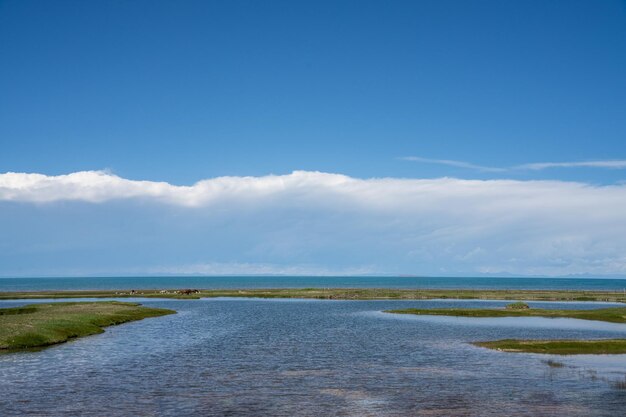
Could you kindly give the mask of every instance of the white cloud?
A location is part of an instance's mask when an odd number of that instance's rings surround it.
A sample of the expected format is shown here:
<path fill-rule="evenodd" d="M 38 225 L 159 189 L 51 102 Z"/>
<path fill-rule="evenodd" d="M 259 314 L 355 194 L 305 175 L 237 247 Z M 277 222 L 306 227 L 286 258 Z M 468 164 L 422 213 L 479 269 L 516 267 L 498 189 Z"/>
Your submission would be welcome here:
<path fill-rule="evenodd" d="M 0 174 L 0 201 L 21 201 L 42 203 L 63 200 L 76 200 L 96 203 L 118 199 L 146 198 L 184 206 L 198 206 L 210 204 L 219 200 L 237 197 L 248 199 L 287 193 L 298 193 L 303 190 L 307 191 L 319 187 L 330 189 L 356 181 L 348 177 L 341 175 L 297 171 L 289 175 L 278 176 L 272 175 L 261 177 L 221 177 L 200 181 L 191 186 L 178 186 L 162 182 L 128 180 L 104 171 L 83 171 L 66 175 L 52 176 L 28 173 L 10 173 Z"/>
<path fill-rule="evenodd" d="M 45 262 L 88 268 L 87 259 L 96 259 L 99 269 L 122 260 L 133 270 L 200 273 L 273 273 L 305 271 L 366 271 L 381 273 L 439 274 L 502 271 L 515 274 L 626 274 L 626 185 L 601 186 L 561 181 L 469 180 L 450 178 L 424 179 L 377 178 L 359 179 L 343 175 L 298 171 L 291 174 L 254 177 L 223 177 L 204 180 L 188 187 L 159 182 L 127 180 L 106 172 L 93 171 L 57 176 L 17 173 L 0 174 L 0 265 L 11 265 L 15 271 L 31 263 L 45 268 Z"/>

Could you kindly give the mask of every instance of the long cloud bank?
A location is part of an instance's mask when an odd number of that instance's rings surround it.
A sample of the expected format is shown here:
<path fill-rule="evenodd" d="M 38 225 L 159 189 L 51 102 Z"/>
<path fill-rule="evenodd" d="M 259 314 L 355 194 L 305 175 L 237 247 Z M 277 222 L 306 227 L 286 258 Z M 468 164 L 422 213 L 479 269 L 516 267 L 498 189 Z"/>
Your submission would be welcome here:
<path fill-rule="evenodd" d="M 241 239 L 232 245 L 230 255 L 222 253 L 221 258 L 196 256 L 192 264 L 233 261 L 240 263 L 314 263 L 327 268 L 361 268 L 365 265 L 376 273 L 501 273 L 554 275 L 571 274 L 626 274 L 626 185 L 598 186 L 583 183 L 556 181 L 469 180 L 451 178 L 425 179 L 403 179 L 393 178 L 359 179 L 337 174 L 297 171 L 290 174 L 255 177 L 222 177 L 204 180 L 190 186 L 178 186 L 163 182 L 128 180 L 103 171 L 87 171 L 57 176 L 20 173 L 0 173 L 0 202 L 33 205 L 44 211 L 60 202 L 81 204 L 81 210 L 90 211 L 89 207 L 140 201 L 143 205 L 186 214 L 184 233 L 171 224 L 159 232 L 183 241 L 210 223 L 212 235 L 204 240 L 225 240 L 240 232 Z M 122 229 L 110 239 L 127 239 Z M 162 269 L 175 270 L 173 259 Z M 247 232 L 242 231 L 231 225 L 247 225 Z M 142 210 L 135 205 L 131 210 L 136 214 Z M 182 265 L 179 270 L 189 272 L 189 267 Z"/>
<path fill-rule="evenodd" d="M 120 199 L 148 199 L 170 204 L 193 207 L 204 206 L 235 198 L 252 201 L 261 199 L 286 197 L 306 200 L 323 195 L 330 198 L 348 199 L 356 203 L 368 203 L 377 207 L 386 206 L 406 210 L 406 203 L 418 204 L 416 208 L 461 201 L 471 204 L 463 209 L 489 210 L 510 205 L 515 207 L 546 208 L 556 205 L 566 207 L 576 206 L 601 208 L 609 204 L 626 204 L 626 185 L 610 186 L 595 186 L 582 183 L 558 181 L 478 180 L 467 180 L 452 178 L 424 179 L 404 179 L 390 178 L 358 179 L 343 175 L 317 172 L 298 171 L 285 175 L 272 175 L 257 177 L 219 177 L 200 181 L 190 186 L 173 185 L 166 182 L 141 181 L 125 179 L 104 171 L 84 171 L 65 175 L 53 176 L 29 173 L 11 173 L 0 174 L 0 201 L 9 201 L 42 203 L 66 200 L 75 200 L 96 203 Z"/>

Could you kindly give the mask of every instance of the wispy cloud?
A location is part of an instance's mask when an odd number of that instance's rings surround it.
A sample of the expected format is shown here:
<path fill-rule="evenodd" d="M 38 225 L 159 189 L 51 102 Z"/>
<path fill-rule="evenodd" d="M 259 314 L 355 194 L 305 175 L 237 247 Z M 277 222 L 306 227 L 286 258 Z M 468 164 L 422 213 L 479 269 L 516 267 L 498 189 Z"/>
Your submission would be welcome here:
<path fill-rule="evenodd" d="M 536 171 L 554 168 L 590 168 L 613 169 L 626 169 L 626 160 L 601 160 L 573 162 L 542 162 L 522 164 L 509 167 L 493 167 L 474 164 L 469 162 L 443 159 L 435 159 L 412 156 L 398 158 L 402 160 L 433 164 L 437 164 L 488 172 L 506 172 L 518 170 L 531 170 Z"/>
<path fill-rule="evenodd" d="M 616 169 L 626 169 L 626 160 L 598 160 L 596 161 L 572 162 L 550 162 L 532 163 L 520 165 L 512 168 L 515 169 L 542 170 L 552 168 L 593 168 Z"/>
<path fill-rule="evenodd" d="M 398 158 L 402 160 L 410 161 L 433 164 L 437 164 L 470 169 L 483 171 L 490 172 L 502 172 L 507 169 L 478 165 L 467 162 L 454 160 L 440 159 L 436 159 L 426 158 L 414 156 L 410 156 Z"/>

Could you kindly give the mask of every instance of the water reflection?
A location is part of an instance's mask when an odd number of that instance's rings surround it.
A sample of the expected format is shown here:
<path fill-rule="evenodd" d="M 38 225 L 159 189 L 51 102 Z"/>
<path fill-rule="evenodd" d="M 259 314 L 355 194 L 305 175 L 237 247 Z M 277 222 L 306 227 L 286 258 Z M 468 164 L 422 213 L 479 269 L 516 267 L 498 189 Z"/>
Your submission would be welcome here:
<path fill-rule="evenodd" d="M 473 347 L 468 341 L 507 338 L 584 338 L 625 337 L 623 328 L 595 326 L 596 322 L 562 326 L 535 326 L 527 322 L 503 325 L 451 325 L 449 321 L 409 319 L 383 314 L 380 310 L 414 307 L 426 308 L 459 306 L 459 301 L 298 301 L 222 299 L 192 300 L 146 300 L 143 304 L 176 309 L 179 314 L 112 327 L 103 334 L 82 339 L 35 353 L 0 355 L 0 415 L 162 416 L 259 415 L 286 416 L 503 416 L 617 416 L 626 408 L 626 390 L 615 389 L 603 378 L 624 376 L 626 363 L 625 355 L 599 357 L 558 357 L 566 366 L 556 369 L 543 364 L 546 355 L 510 354 Z M 463 307 L 502 306 L 502 302 L 464 302 Z M 595 370 L 596 378 L 580 375 L 587 370 Z"/>

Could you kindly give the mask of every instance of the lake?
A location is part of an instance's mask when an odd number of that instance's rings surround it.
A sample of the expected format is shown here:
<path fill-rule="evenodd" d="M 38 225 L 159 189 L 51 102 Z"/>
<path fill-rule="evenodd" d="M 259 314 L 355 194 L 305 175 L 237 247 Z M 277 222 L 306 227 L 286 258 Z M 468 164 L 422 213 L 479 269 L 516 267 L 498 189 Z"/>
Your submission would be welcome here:
<path fill-rule="evenodd" d="M 187 288 L 212 289 L 245 288 L 388 288 L 479 289 L 524 289 L 626 291 L 626 279 L 576 278 L 454 277 L 329 277 L 301 276 L 160 276 L 158 277 L 67 277 L 45 278 L 0 278 L 0 291 L 88 290 L 144 289 Z"/>
<path fill-rule="evenodd" d="M 499 352 L 476 347 L 467 342 L 507 338 L 626 338 L 626 325 L 575 320 L 556 320 L 531 318 L 474 320 L 465 318 L 392 315 L 381 310 L 402 308 L 489 307 L 503 306 L 507 302 L 446 300 L 366 301 L 250 299 L 150 300 L 139 300 L 146 305 L 175 309 L 179 314 L 108 327 L 104 334 L 83 338 L 41 351 L 0 355 L 0 416 L 132 416 L 445 416 L 619 416 L 626 410 L 626 391 L 614 385 L 626 379 L 626 355 L 565 357 Z M 530 302 L 532 306 L 547 308 L 602 308 L 610 304 Z M 0 307 L 23 305 L 32 301 L 0 301 Z M 565 366 L 556 368 L 546 365 L 546 358 L 562 362 Z"/>

